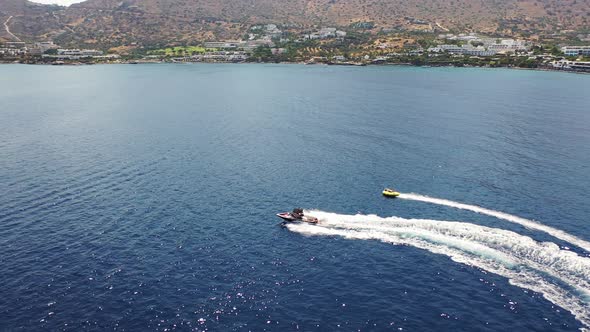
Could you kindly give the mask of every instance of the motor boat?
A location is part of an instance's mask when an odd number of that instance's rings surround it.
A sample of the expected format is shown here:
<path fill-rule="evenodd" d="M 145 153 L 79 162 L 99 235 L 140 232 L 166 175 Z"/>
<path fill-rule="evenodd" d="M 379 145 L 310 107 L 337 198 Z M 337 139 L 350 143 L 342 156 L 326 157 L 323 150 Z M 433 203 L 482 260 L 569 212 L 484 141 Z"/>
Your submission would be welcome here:
<path fill-rule="evenodd" d="M 382 196 L 394 198 L 399 196 L 401 194 L 393 189 L 387 188 L 385 188 L 382 193 L 384 195 Z"/>
<path fill-rule="evenodd" d="M 277 216 L 287 222 L 305 222 L 309 223 L 314 224 L 318 223 L 320 221 L 318 219 L 312 216 L 310 216 L 304 215 L 303 209 L 297 208 L 292 210 L 294 211 L 288 212 L 278 213 Z"/>

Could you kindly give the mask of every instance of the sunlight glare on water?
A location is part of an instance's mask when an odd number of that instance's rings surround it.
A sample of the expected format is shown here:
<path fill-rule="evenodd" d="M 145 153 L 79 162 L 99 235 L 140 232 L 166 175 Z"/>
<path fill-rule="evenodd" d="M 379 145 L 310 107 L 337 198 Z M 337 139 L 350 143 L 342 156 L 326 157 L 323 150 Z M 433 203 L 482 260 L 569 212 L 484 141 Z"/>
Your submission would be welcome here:
<path fill-rule="evenodd" d="M 347 67 L 280 65 L 169 65 L 63 67 L 7 65 L 0 67 L 0 242 L 3 248 L 0 257 L 0 330 L 241 330 L 269 331 L 382 330 L 499 331 L 574 331 L 588 326 L 588 268 L 590 160 L 590 75 L 509 70 L 390 67 Z M 294 224 L 283 227 L 275 214 L 301 206 L 321 218 L 320 225 Z M 399 199 L 382 198 L 381 189 L 392 186 L 403 193 Z"/>

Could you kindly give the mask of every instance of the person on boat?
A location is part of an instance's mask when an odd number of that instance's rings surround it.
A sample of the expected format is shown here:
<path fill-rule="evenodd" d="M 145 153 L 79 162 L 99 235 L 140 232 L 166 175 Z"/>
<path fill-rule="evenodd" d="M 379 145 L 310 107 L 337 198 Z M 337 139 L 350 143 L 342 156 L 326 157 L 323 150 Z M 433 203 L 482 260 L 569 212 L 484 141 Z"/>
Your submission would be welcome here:
<path fill-rule="evenodd" d="M 304 216 L 303 209 L 299 208 L 295 208 L 291 213 L 292 216 L 297 219 L 301 219 Z"/>

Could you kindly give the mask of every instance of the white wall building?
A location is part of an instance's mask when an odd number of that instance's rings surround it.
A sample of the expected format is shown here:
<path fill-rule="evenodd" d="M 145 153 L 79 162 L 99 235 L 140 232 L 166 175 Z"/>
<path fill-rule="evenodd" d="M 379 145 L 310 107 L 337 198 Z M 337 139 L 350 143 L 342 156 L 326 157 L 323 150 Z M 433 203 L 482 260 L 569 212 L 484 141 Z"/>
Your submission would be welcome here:
<path fill-rule="evenodd" d="M 530 49 L 532 45 L 527 41 L 523 40 L 507 39 L 503 39 L 485 38 L 480 40 L 488 50 L 492 50 L 501 53 L 511 52 L 513 53 L 519 51 L 526 51 Z"/>
<path fill-rule="evenodd" d="M 57 55 L 43 54 L 42 57 L 45 58 L 54 58 L 60 60 L 77 60 L 87 58 L 93 58 L 103 56 L 103 52 L 99 50 L 83 49 L 57 49 Z"/>
<path fill-rule="evenodd" d="M 493 50 L 489 50 L 482 46 L 475 47 L 469 44 L 461 46 L 453 45 L 439 45 L 436 47 L 432 47 L 428 49 L 428 53 L 437 53 L 446 52 L 452 54 L 458 54 L 474 56 L 494 56 L 497 52 Z"/>
<path fill-rule="evenodd" d="M 576 61 L 561 60 L 557 61 L 553 61 L 551 64 L 552 67 L 557 69 L 572 70 L 586 71 L 590 71 L 590 61 Z"/>
<path fill-rule="evenodd" d="M 27 54 L 27 49 L 12 48 L 6 47 L 0 47 L 0 55 L 7 56 L 18 56 Z"/>
<path fill-rule="evenodd" d="M 224 41 L 218 42 L 220 41 L 216 41 L 214 42 L 205 42 L 204 45 L 205 48 L 218 48 L 222 49 L 227 48 L 237 48 L 243 45 L 243 41 Z"/>
<path fill-rule="evenodd" d="M 316 32 L 306 35 L 304 35 L 304 39 L 312 39 L 310 40 L 317 39 L 337 38 L 342 38 L 346 36 L 348 34 L 344 31 L 340 31 L 335 28 L 322 28 Z"/>
<path fill-rule="evenodd" d="M 450 53 L 453 54 L 461 54 L 463 53 L 463 49 L 461 46 L 449 44 L 445 44 L 443 45 L 438 45 L 437 49 L 438 48 L 444 52 Z"/>
<path fill-rule="evenodd" d="M 583 56 L 590 56 L 590 46 L 565 46 L 561 48 L 562 52 L 567 56 L 578 56 L 582 55 Z"/>
<path fill-rule="evenodd" d="M 58 49 L 57 54 L 63 56 L 71 56 L 86 57 L 90 57 L 103 55 L 103 52 L 98 50 L 85 49 L 79 50 L 81 49 Z"/>
<path fill-rule="evenodd" d="M 32 45 L 30 49 L 30 53 L 33 55 L 40 55 L 51 49 L 57 49 L 58 45 L 54 44 L 51 40 L 47 42 L 37 42 Z"/>

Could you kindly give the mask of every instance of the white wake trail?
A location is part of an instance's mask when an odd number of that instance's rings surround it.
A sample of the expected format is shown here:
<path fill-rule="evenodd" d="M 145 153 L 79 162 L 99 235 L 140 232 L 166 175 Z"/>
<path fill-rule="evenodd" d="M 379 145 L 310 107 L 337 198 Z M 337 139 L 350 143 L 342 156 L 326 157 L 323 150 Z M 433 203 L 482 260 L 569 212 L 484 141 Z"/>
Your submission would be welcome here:
<path fill-rule="evenodd" d="M 311 236 L 339 236 L 350 239 L 376 240 L 397 245 L 408 245 L 450 257 L 454 261 L 476 267 L 508 278 L 511 284 L 540 293 L 549 301 L 569 311 L 586 327 L 590 329 L 590 307 L 587 296 L 590 292 L 590 258 L 577 255 L 573 252 L 561 249 L 556 244 L 549 242 L 538 242 L 529 237 L 507 230 L 492 228 L 464 222 L 443 221 L 422 219 L 408 219 L 397 217 L 384 218 L 374 215 L 343 215 L 319 211 L 305 211 L 321 220 L 318 225 L 300 224 L 288 224 L 287 228 L 291 231 Z"/>
<path fill-rule="evenodd" d="M 398 198 L 410 200 L 425 202 L 433 204 L 446 206 L 464 210 L 468 210 L 477 213 L 495 217 L 513 223 L 521 225 L 529 229 L 544 232 L 554 237 L 572 244 L 590 253 L 590 242 L 586 241 L 559 229 L 544 225 L 535 221 L 513 215 L 506 213 L 485 208 L 474 205 L 471 205 L 439 198 L 435 198 L 423 195 L 410 193 L 408 194 L 401 194 Z"/>

